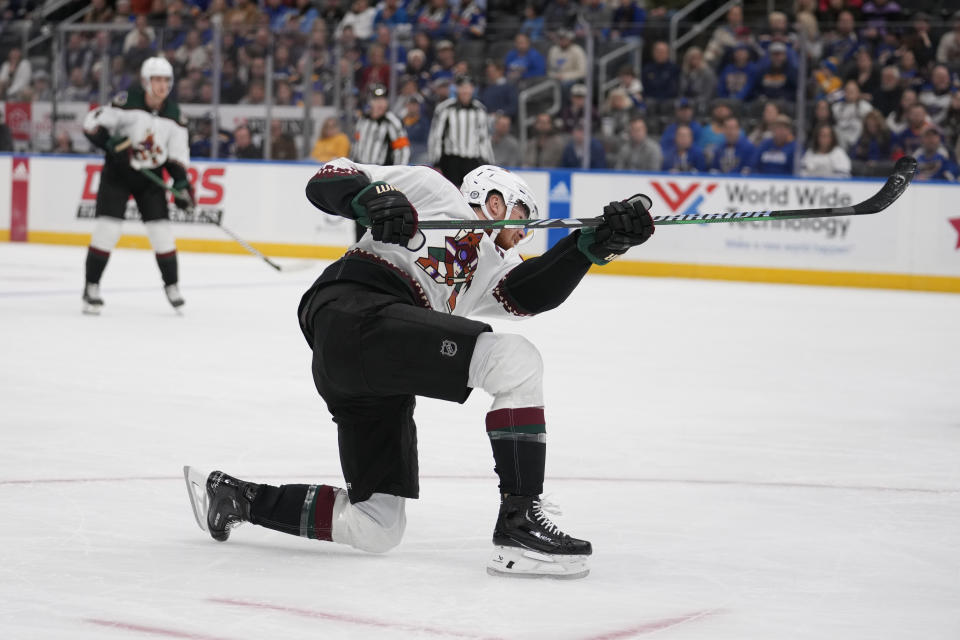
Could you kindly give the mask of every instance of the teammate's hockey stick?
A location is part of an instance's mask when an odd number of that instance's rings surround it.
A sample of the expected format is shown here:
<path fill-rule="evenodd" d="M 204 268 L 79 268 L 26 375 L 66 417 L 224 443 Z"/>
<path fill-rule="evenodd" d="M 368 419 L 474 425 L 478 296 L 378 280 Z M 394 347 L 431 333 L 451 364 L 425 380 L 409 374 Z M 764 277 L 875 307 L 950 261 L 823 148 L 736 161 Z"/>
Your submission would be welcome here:
<path fill-rule="evenodd" d="M 224 225 L 220 221 L 209 217 L 201 210 L 197 209 L 193 209 L 191 213 L 195 213 L 200 218 L 216 225 L 248 252 L 260 258 L 277 271 L 283 271 L 283 268 Z M 141 173 L 156 184 L 169 191 L 177 198 L 181 198 L 184 194 L 179 190 L 165 183 L 161 178 L 151 171 L 144 169 L 140 169 Z"/>
<path fill-rule="evenodd" d="M 868 199 L 853 206 L 790 210 L 775 210 L 748 212 L 734 212 L 701 214 L 653 215 L 656 226 L 669 225 L 736 222 L 831 217 L 874 214 L 884 210 L 902 195 L 913 178 L 917 168 L 917 161 L 911 157 L 902 157 L 896 164 L 893 172 L 879 191 Z M 425 220 L 419 222 L 419 229 L 494 229 L 508 227 L 520 227 L 530 229 L 596 227 L 603 223 L 604 217 L 595 218 L 479 220 Z M 643 199 L 648 209 L 652 202 L 646 195 L 634 196 Z"/>

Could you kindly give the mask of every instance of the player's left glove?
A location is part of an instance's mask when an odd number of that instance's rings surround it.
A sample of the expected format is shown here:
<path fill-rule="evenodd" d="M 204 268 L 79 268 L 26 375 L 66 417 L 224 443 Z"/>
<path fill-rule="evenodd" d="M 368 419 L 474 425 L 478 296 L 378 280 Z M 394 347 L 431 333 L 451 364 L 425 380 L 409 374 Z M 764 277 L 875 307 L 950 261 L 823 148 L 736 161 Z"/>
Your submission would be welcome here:
<path fill-rule="evenodd" d="M 351 206 L 359 223 L 371 229 L 373 239 L 382 242 L 404 245 L 417 233 L 418 217 L 416 210 L 403 193 L 388 183 L 378 181 L 368 185 L 353 198 Z"/>
<path fill-rule="evenodd" d="M 655 231 L 653 220 L 648 210 L 650 200 L 645 196 L 638 194 L 624 201 L 614 201 L 604 207 L 603 223 L 596 227 L 581 229 L 581 234 L 577 244 L 579 249 L 592 262 L 599 265 L 604 265 L 627 252 L 630 247 L 643 244 Z"/>
<path fill-rule="evenodd" d="M 195 203 L 195 196 L 193 188 L 188 180 L 176 180 L 173 185 L 175 191 L 174 200 L 174 205 L 183 210 L 187 210 L 193 207 Z"/>
<path fill-rule="evenodd" d="M 119 164 L 125 164 L 129 166 L 132 154 L 132 143 L 128 136 L 117 135 L 108 139 L 105 144 L 105 150 L 110 157 Z"/>

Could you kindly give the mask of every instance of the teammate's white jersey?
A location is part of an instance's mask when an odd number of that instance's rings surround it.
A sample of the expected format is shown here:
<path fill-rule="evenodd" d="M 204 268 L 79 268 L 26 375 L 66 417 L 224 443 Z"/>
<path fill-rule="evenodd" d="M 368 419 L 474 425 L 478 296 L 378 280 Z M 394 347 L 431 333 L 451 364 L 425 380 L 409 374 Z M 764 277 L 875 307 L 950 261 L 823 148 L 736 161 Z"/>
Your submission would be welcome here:
<path fill-rule="evenodd" d="M 119 94 L 110 105 L 100 106 L 88 113 L 84 121 L 84 129 L 92 134 L 99 128 L 106 129 L 110 136 L 127 136 L 134 146 L 130 165 L 135 169 L 155 169 L 165 164 L 168 159 L 178 163 L 185 169 L 189 166 L 189 147 L 186 123 L 175 103 L 167 101 L 162 112 L 151 111 L 143 99 L 143 90 L 135 86 L 130 91 Z"/>
<path fill-rule="evenodd" d="M 484 230 L 420 230 L 407 247 L 375 241 L 369 232 L 350 248 L 348 255 L 364 253 L 367 258 L 384 263 L 412 284 L 422 303 L 435 310 L 465 317 L 479 315 L 518 318 L 522 315 L 514 310 L 498 288 L 502 278 L 523 261 L 516 248 L 506 251 L 499 248 Z M 359 170 L 372 181 L 385 181 L 403 192 L 416 210 L 420 220 L 439 219 L 478 220 L 477 215 L 467 203 L 458 188 L 436 171 L 425 166 L 385 166 L 358 164 L 340 157 L 324 167 Z"/>

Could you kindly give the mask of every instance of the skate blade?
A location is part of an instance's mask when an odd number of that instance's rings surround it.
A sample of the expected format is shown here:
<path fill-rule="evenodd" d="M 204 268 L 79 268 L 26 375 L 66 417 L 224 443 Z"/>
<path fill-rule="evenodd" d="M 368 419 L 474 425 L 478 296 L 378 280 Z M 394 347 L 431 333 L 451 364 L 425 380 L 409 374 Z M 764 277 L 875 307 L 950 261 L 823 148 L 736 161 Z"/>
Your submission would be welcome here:
<path fill-rule="evenodd" d="M 487 564 L 487 573 L 492 576 L 534 579 L 538 578 L 561 579 L 579 579 L 587 576 L 590 570 L 586 563 L 589 556 L 577 555 L 556 555 L 540 553 L 527 549 L 515 547 L 495 546 L 493 554 Z"/>
<path fill-rule="evenodd" d="M 86 315 L 91 315 L 98 316 L 101 314 L 102 306 L 104 305 L 97 305 L 84 302 L 82 309 L 82 313 Z"/>
<path fill-rule="evenodd" d="M 183 470 L 188 493 L 193 511 L 198 524 L 203 531 L 209 532 L 207 522 L 207 515 L 209 508 L 209 499 L 206 489 L 206 481 L 209 474 L 200 471 L 193 467 L 188 466 L 184 466 Z"/>

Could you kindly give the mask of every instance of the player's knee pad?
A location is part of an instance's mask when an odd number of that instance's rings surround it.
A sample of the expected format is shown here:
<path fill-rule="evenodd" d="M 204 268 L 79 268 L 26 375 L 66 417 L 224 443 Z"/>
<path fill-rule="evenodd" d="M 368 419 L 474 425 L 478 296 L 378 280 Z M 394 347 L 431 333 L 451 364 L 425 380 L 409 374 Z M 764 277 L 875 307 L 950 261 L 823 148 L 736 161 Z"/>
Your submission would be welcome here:
<path fill-rule="evenodd" d="M 350 504 L 346 491 L 338 491 L 333 508 L 332 540 L 370 553 L 384 553 L 398 545 L 404 534 L 406 522 L 405 513 L 405 498 L 387 494 L 375 493 L 366 501 Z"/>
<path fill-rule="evenodd" d="M 122 220 L 116 218 L 105 216 L 96 217 L 96 223 L 91 238 L 90 246 L 103 252 L 110 253 L 116 246 L 121 235 L 122 225 Z"/>
<path fill-rule="evenodd" d="M 172 229 L 168 220 L 158 220 L 145 222 L 146 231 L 152 247 L 156 254 L 166 254 L 176 250 L 175 240 L 173 234 Z"/>
<path fill-rule="evenodd" d="M 479 387 L 494 396 L 493 410 L 512 407 L 543 406 L 543 361 L 538 349 L 527 339 L 519 335 L 488 333 L 479 335 L 470 365 L 468 384 L 472 387 Z"/>

